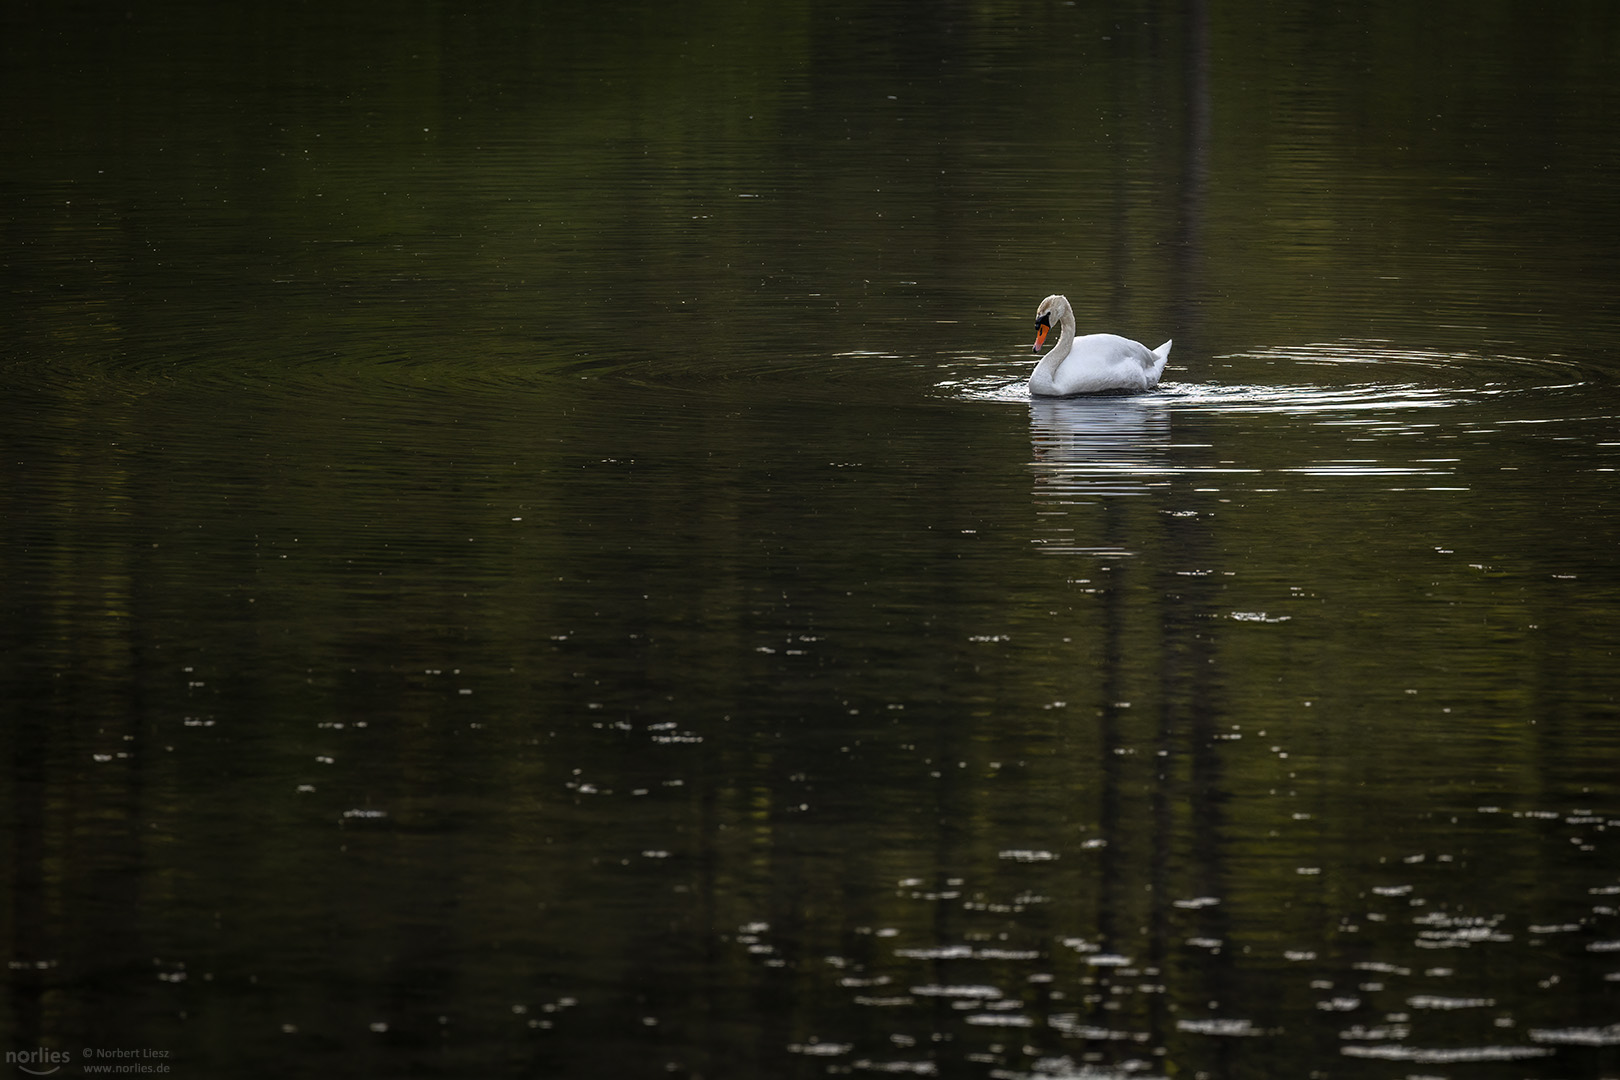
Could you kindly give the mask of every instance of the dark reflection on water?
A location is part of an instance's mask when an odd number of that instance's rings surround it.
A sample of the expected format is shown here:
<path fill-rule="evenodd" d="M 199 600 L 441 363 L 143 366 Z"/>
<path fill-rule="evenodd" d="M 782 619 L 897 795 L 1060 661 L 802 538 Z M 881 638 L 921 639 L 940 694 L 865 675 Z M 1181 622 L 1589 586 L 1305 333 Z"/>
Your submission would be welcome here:
<path fill-rule="evenodd" d="M 930 8 L 884 4 L 594 12 L 347 8 L 293 13 L 26 7 L 0 14 L 5 253 L 0 301 L 0 814 L 7 838 L 5 1051 L 94 1050 L 168 1051 L 172 1075 L 1611 1076 L 1620 1065 L 1620 785 L 1620 585 L 1610 511 L 1620 450 L 1616 373 L 1615 16 L 1596 3 L 1525 18 L 1515 6 Z M 1032 402 L 1025 391 L 1034 303 L 1064 290 L 1089 328 L 1178 343 L 1162 390 L 1137 397 Z"/>

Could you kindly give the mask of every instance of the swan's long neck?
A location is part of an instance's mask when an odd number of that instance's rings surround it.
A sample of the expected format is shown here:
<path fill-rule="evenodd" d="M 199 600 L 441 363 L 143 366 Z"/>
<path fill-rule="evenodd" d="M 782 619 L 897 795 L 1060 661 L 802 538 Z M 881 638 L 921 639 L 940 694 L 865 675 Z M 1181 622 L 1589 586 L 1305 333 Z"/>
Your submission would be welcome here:
<path fill-rule="evenodd" d="M 1037 369 L 1045 378 L 1049 382 L 1053 380 L 1059 367 L 1069 354 L 1076 336 L 1076 321 L 1071 308 L 1066 306 L 1061 310 L 1059 325 L 1059 338 L 1047 355 L 1040 362 Z"/>

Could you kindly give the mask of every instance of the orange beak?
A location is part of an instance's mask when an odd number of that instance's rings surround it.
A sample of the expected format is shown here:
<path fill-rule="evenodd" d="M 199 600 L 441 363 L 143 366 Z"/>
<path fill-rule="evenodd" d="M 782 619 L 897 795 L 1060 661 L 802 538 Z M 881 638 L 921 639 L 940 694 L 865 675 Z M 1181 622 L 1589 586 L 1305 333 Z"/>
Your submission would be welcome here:
<path fill-rule="evenodd" d="M 1042 324 L 1037 326 L 1037 336 L 1032 351 L 1038 353 L 1050 329 L 1049 325 Z"/>

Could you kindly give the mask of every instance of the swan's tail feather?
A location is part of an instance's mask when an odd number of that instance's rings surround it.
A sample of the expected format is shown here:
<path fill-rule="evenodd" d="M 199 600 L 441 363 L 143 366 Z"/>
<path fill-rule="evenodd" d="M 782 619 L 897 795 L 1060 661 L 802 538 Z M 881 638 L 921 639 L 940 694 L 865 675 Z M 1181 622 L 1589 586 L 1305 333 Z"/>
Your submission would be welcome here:
<path fill-rule="evenodd" d="M 1168 340 L 1152 351 L 1157 360 L 1148 373 L 1150 385 L 1156 385 L 1159 380 L 1166 365 L 1174 339 Z"/>

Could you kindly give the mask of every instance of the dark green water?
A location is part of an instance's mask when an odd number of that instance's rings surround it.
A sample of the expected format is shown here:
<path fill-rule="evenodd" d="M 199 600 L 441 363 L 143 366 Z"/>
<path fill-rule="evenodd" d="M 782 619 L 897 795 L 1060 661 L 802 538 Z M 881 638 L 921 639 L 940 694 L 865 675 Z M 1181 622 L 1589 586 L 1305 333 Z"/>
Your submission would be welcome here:
<path fill-rule="evenodd" d="M 78 1076 L 112 1063 L 207 1076 L 687 1076 L 1594 1078 L 1620 1075 L 1620 535 L 1612 510 L 1620 461 L 1620 16 L 1606 4 L 1188 4 L 531 6 L 299 5 L 242 10 L 12 4 L 0 28 L 0 800 L 7 965 L 0 1068 Z M 1073 299 L 1083 327 L 1176 344 L 1162 389 L 1146 397 L 1030 402 L 1034 307 L 1051 291 Z"/>

